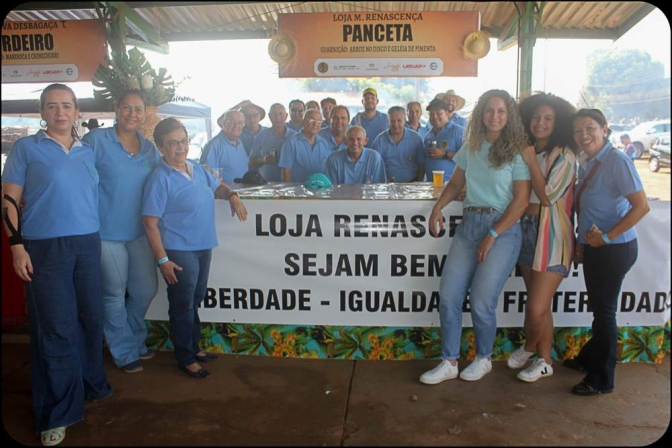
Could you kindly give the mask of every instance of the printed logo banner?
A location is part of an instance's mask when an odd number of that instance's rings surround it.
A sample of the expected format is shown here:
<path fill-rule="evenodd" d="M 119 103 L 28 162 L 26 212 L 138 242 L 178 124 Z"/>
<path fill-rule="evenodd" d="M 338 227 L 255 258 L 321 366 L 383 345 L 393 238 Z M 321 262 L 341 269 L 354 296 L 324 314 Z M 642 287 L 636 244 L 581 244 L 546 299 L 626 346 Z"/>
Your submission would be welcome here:
<path fill-rule="evenodd" d="M 434 201 L 418 200 L 245 200 L 249 219 L 243 223 L 232 217 L 226 201 L 216 201 L 216 215 L 219 246 L 213 250 L 207 294 L 199 313 L 202 322 L 264 323 L 268 324 L 419 327 L 439 326 L 439 283 L 443 269 L 462 269 L 460 265 L 448 267 L 445 262 L 455 229 L 462 218 L 462 203 L 452 203 L 444 209 L 445 229 L 438 237 L 430 236 L 427 221 Z M 618 303 L 618 325 L 623 326 L 663 326 L 670 316 L 670 202 L 651 202 L 651 211 L 637 226 L 639 237 L 639 257 L 631 271 L 627 274 Z M 554 323 L 556 327 L 588 327 L 592 322 L 582 270 L 579 264 L 561 284 L 553 301 Z M 526 296 L 524 281 L 513 271 L 498 301 L 497 319 L 499 327 L 523 327 Z M 161 282 L 158 295 L 153 301 L 146 318 L 152 320 L 169 320 L 165 283 Z M 463 326 L 472 326 L 468 299 L 463 308 Z"/>
<path fill-rule="evenodd" d="M 48 21 L 28 21 L 24 22 L 10 21 L 3 22 L 2 31 L 2 51 L 0 55 L 2 66 L 2 83 L 59 82 L 82 82 L 91 81 L 99 64 L 104 62 L 106 51 L 106 40 L 97 20 L 52 20 Z"/>
<path fill-rule="evenodd" d="M 364 12 L 301 14 L 278 14 L 278 32 L 287 38 L 294 53 L 279 65 L 279 77 L 373 77 L 377 76 L 406 77 L 451 76 L 456 77 L 477 76 L 477 61 L 466 59 L 463 55 L 462 46 L 469 33 L 479 30 L 480 18 L 478 11 L 444 12 Z"/>

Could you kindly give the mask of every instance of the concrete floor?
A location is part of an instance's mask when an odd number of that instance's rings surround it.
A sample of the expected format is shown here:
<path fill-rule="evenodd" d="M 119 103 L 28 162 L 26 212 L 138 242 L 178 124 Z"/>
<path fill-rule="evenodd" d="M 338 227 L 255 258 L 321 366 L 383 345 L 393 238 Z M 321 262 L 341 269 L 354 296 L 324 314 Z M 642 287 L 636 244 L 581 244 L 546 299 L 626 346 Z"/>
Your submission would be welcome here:
<path fill-rule="evenodd" d="M 87 403 L 85 420 L 68 428 L 63 446 L 225 446 L 408 446 L 412 445 L 601 446 L 644 446 L 655 442 L 666 432 L 670 423 L 670 358 L 666 356 L 662 365 L 628 363 L 617 365 L 617 388 L 613 394 L 594 397 L 578 397 L 569 393 L 571 386 L 581 380 L 582 374 L 556 364 L 554 376 L 530 384 L 519 381 L 504 362 L 494 362 L 493 371 L 480 381 L 471 383 L 456 379 L 433 386 L 423 385 L 417 380 L 422 373 L 437 364 L 435 360 L 393 361 L 363 361 L 287 359 L 238 355 L 221 355 L 217 361 L 206 365 L 213 375 L 205 380 L 192 380 L 177 368 L 171 352 L 160 352 L 153 359 L 143 362 L 145 369 L 142 373 L 128 374 L 114 367 L 108 355 L 105 366 L 115 394 L 100 403 Z M 24 343 L 9 343 L 3 334 L 2 355 L 2 423 L 10 439 L 27 446 L 39 446 L 31 409 L 30 364 L 29 346 Z"/>

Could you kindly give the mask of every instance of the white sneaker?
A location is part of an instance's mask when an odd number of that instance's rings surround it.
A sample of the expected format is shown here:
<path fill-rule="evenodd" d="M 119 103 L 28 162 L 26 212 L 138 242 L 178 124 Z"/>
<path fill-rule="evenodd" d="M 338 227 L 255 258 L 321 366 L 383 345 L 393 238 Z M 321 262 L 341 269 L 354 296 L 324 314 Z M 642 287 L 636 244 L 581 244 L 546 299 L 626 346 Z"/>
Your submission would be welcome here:
<path fill-rule="evenodd" d="M 424 373 L 420 378 L 420 382 L 431 385 L 440 383 L 446 380 L 453 379 L 458 376 L 458 368 L 457 364 L 453 366 L 448 360 L 443 360 L 438 366 L 433 369 L 429 371 Z"/>
<path fill-rule="evenodd" d="M 519 369 L 523 367 L 527 363 L 529 359 L 535 352 L 528 352 L 524 350 L 524 345 L 512 353 L 507 360 L 507 366 L 512 369 Z"/>
<path fill-rule="evenodd" d="M 516 376 L 521 380 L 527 382 L 534 382 L 541 378 L 553 375 L 553 369 L 551 365 L 546 362 L 543 358 L 539 358 L 533 362 L 531 366 L 526 369 L 519 372 Z"/>
<path fill-rule="evenodd" d="M 460 378 L 467 381 L 475 381 L 479 380 L 488 373 L 492 370 L 492 364 L 490 358 L 484 358 L 476 357 L 476 359 L 465 369 L 460 373 Z"/>

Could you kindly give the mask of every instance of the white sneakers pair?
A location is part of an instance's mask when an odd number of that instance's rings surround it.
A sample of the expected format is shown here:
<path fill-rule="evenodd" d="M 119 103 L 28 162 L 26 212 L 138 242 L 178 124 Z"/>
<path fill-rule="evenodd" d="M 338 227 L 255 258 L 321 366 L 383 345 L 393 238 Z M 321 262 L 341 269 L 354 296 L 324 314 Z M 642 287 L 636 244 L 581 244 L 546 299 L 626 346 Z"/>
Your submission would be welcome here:
<path fill-rule="evenodd" d="M 425 384 L 437 384 L 446 380 L 452 379 L 457 377 L 459 372 L 459 377 L 464 380 L 469 381 L 476 381 L 480 379 L 492 370 L 492 364 L 490 359 L 477 357 L 467 368 L 460 372 L 457 365 L 452 365 L 449 360 L 444 360 L 435 368 L 425 373 L 420 377 L 420 381 Z"/>
<path fill-rule="evenodd" d="M 551 365 L 546 362 L 544 358 L 538 358 L 527 368 L 517 374 L 517 378 L 523 381 L 530 382 L 534 382 L 541 378 L 553 375 L 553 369 Z M 525 351 L 523 345 L 520 348 L 511 354 L 507 360 L 507 366 L 512 369 L 519 369 L 523 367 L 534 353 Z"/>

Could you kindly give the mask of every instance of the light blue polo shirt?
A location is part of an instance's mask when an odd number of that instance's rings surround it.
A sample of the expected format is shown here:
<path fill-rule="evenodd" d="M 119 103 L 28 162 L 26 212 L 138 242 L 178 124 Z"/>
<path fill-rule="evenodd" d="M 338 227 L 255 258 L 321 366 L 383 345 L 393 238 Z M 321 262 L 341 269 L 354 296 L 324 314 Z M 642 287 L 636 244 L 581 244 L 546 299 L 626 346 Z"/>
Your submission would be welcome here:
<path fill-rule="evenodd" d="M 211 168 L 223 168 L 222 180 L 228 183 L 232 183 L 235 178 L 242 178 L 244 174 L 248 171 L 248 165 L 249 159 L 240 137 L 235 144 L 221 132 L 206 144 L 202 157 L 201 163 L 207 165 Z"/>
<path fill-rule="evenodd" d="M 419 127 L 417 131 L 415 130 L 406 122 L 405 124 L 405 128 L 413 131 L 418 133 L 423 140 L 423 142 L 426 135 L 429 131 L 429 125 L 422 126 L 422 125 Z"/>
<path fill-rule="evenodd" d="M 183 173 L 171 167 L 162 160 L 148 178 L 143 191 L 143 197 L 142 216 L 160 217 L 158 225 L 162 238 L 162 242 L 165 249 L 191 251 L 212 249 L 217 246 L 214 209 L 214 193 L 219 186 L 216 178 L 202 166 L 186 161 L 191 167 L 192 179 L 188 179 Z"/>
<path fill-rule="evenodd" d="M 386 174 L 383 160 L 379 153 L 374 150 L 367 148 L 363 148 L 362 154 L 355 164 L 346 150 L 341 150 L 334 152 L 327 158 L 326 167 L 326 174 L 333 184 L 353 184 L 386 183 Z"/>
<path fill-rule="evenodd" d="M 265 164 L 259 167 L 258 170 L 265 180 L 271 182 L 282 182 L 280 166 L 278 164 L 282 148 L 286 140 L 297 133 L 285 125 L 286 132 L 283 137 L 278 137 L 273 128 L 266 128 L 257 135 L 254 142 L 253 148 L 250 154 L 250 158 L 257 157 L 263 157 L 270 154 L 271 149 L 276 151 L 276 164 Z"/>
<path fill-rule="evenodd" d="M 375 139 L 371 147 L 381 155 L 384 162 L 388 179 L 393 179 L 397 182 L 409 182 L 417 177 L 418 166 L 418 162 L 422 157 L 424 147 L 422 139 L 418 133 L 409 128 L 404 128 L 403 138 L 397 144 L 391 138 L 389 130 L 382 133 Z"/>
<path fill-rule="evenodd" d="M 453 116 L 450 121 L 451 121 L 460 126 L 466 129 L 468 122 L 468 120 L 464 117 L 458 114 L 459 113 L 454 113 Z"/>
<path fill-rule="evenodd" d="M 303 129 L 303 122 L 302 122 L 298 125 L 293 125 L 291 122 L 291 121 L 286 123 L 287 127 L 297 133 L 301 133 L 301 132 Z"/>
<path fill-rule="evenodd" d="M 337 144 L 333 135 L 330 128 L 326 128 L 319 131 L 318 135 L 324 139 L 327 143 L 332 152 L 347 148 L 345 141 L 345 137 L 340 144 Z"/>
<path fill-rule="evenodd" d="M 81 140 L 94 150 L 97 170 L 100 177 L 99 196 L 100 235 L 102 240 L 117 241 L 132 241 L 145 235 L 141 220 L 142 204 L 142 192 L 145 181 L 161 159 L 159 152 L 152 142 L 137 133 L 141 143 L 141 150 L 134 158 L 124 147 L 117 136 L 116 127 L 94 129 L 86 134 Z"/>
<path fill-rule="evenodd" d="M 239 138 L 242 142 L 245 149 L 247 155 L 249 156 L 254 146 L 254 140 L 266 127 L 260 125 L 260 130 L 254 135 L 245 125 L 241 135 Z"/>
<path fill-rule="evenodd" d="M 472 153 L 466 144 L 456 153 L 454 160 L 457 165 L 465 171 L 467 191 L 464 207 L 491 207 L 503 213 L 513 199 L 513 181 L 530 180 L 529 170 L 519 153 L 516 155 L 512 163 L 507 164 L 497 169 L 492 166 L 488 159 L 488 155 L 492 144 L 484 140 L 478 152 Z"/>
<path fill-rule="evenodd" d="M 444 179 L 448 180 L 452 174 L 455 166 L 455 161 L 444 158 L 440 159 L 436 159 L 430 158 L 427 152 L 431 141 L 437 141 L 437 146 L 442 147 L 446 143 L 445 151 L 459 151 L 463 143 L 464 128 L 450 121 L 437 133 L 432 127 L 425 136 L 424 143 L 424 149 L 420 162 L 425 164 L 426 180 L 432 180 L 432 171 L 439 170 L 444 170 Z"/>
<path fill-rule="evenodd" d="M 366 130 L 366 136 L 372 141 L 382 132 L 389 128 L 389 122 L 387 114 L 377 111 L 376 114 L 372 119 L 367 118 L 364 112 L 357 113 L 351 120 L 350 125 L 358 125 L 362 127 Z"/>
<path fill-rule="evenodd" d="M 302 132 L 301 132 L 287 139 L 281 150 L 279 166 L 282 168 L 287 168 L 291 169 L 291 180 L 294 182 L 304 182 L 311 174 L 318 173 L 325 173 L 326 160 L 332 152 L 327 143 L 323 138 L 318 135 L 315 136 L 315 144 L 311 145 Z"/>
<path fill-rule="evenodd" d="M 76 140 L 69 152 L 65 152 L 62 146 L 40 129 L 37 134 L 17 139 L 8 155 L 1 181 L 7 182 L 23 187 L 23 199 L 25 203 L 22 213 L 21 222 L 23 237 L 27 240 L 37 240 L 94 233 L 99 231 L 98 194 L 99 175 L 96 169 L 94 152 L 88 145 Z"/>
<path fill-rule="evenodd" d="M 611 230 L 627 213 L 632 208 L 626 196 L 643 190 L 641 180 L 632 160 L 623 152 L 616 150 L 612 150 L 612 145 L 609 141 L 592 160 L 588 161 L 585 156 L 580 159 L 578 174 L 578 183 L 574 190 L 576 195 L 598 159 L 601 163 L 581 194 L 580 205 L 578 216 L 578 235 L 580 243 L 586 244 L 585 235 L 594 223 L 603 233 Z M 625 243 L 637 238 L 637 232 L 634 226 L 612 240 L 610 244 Z"/>

